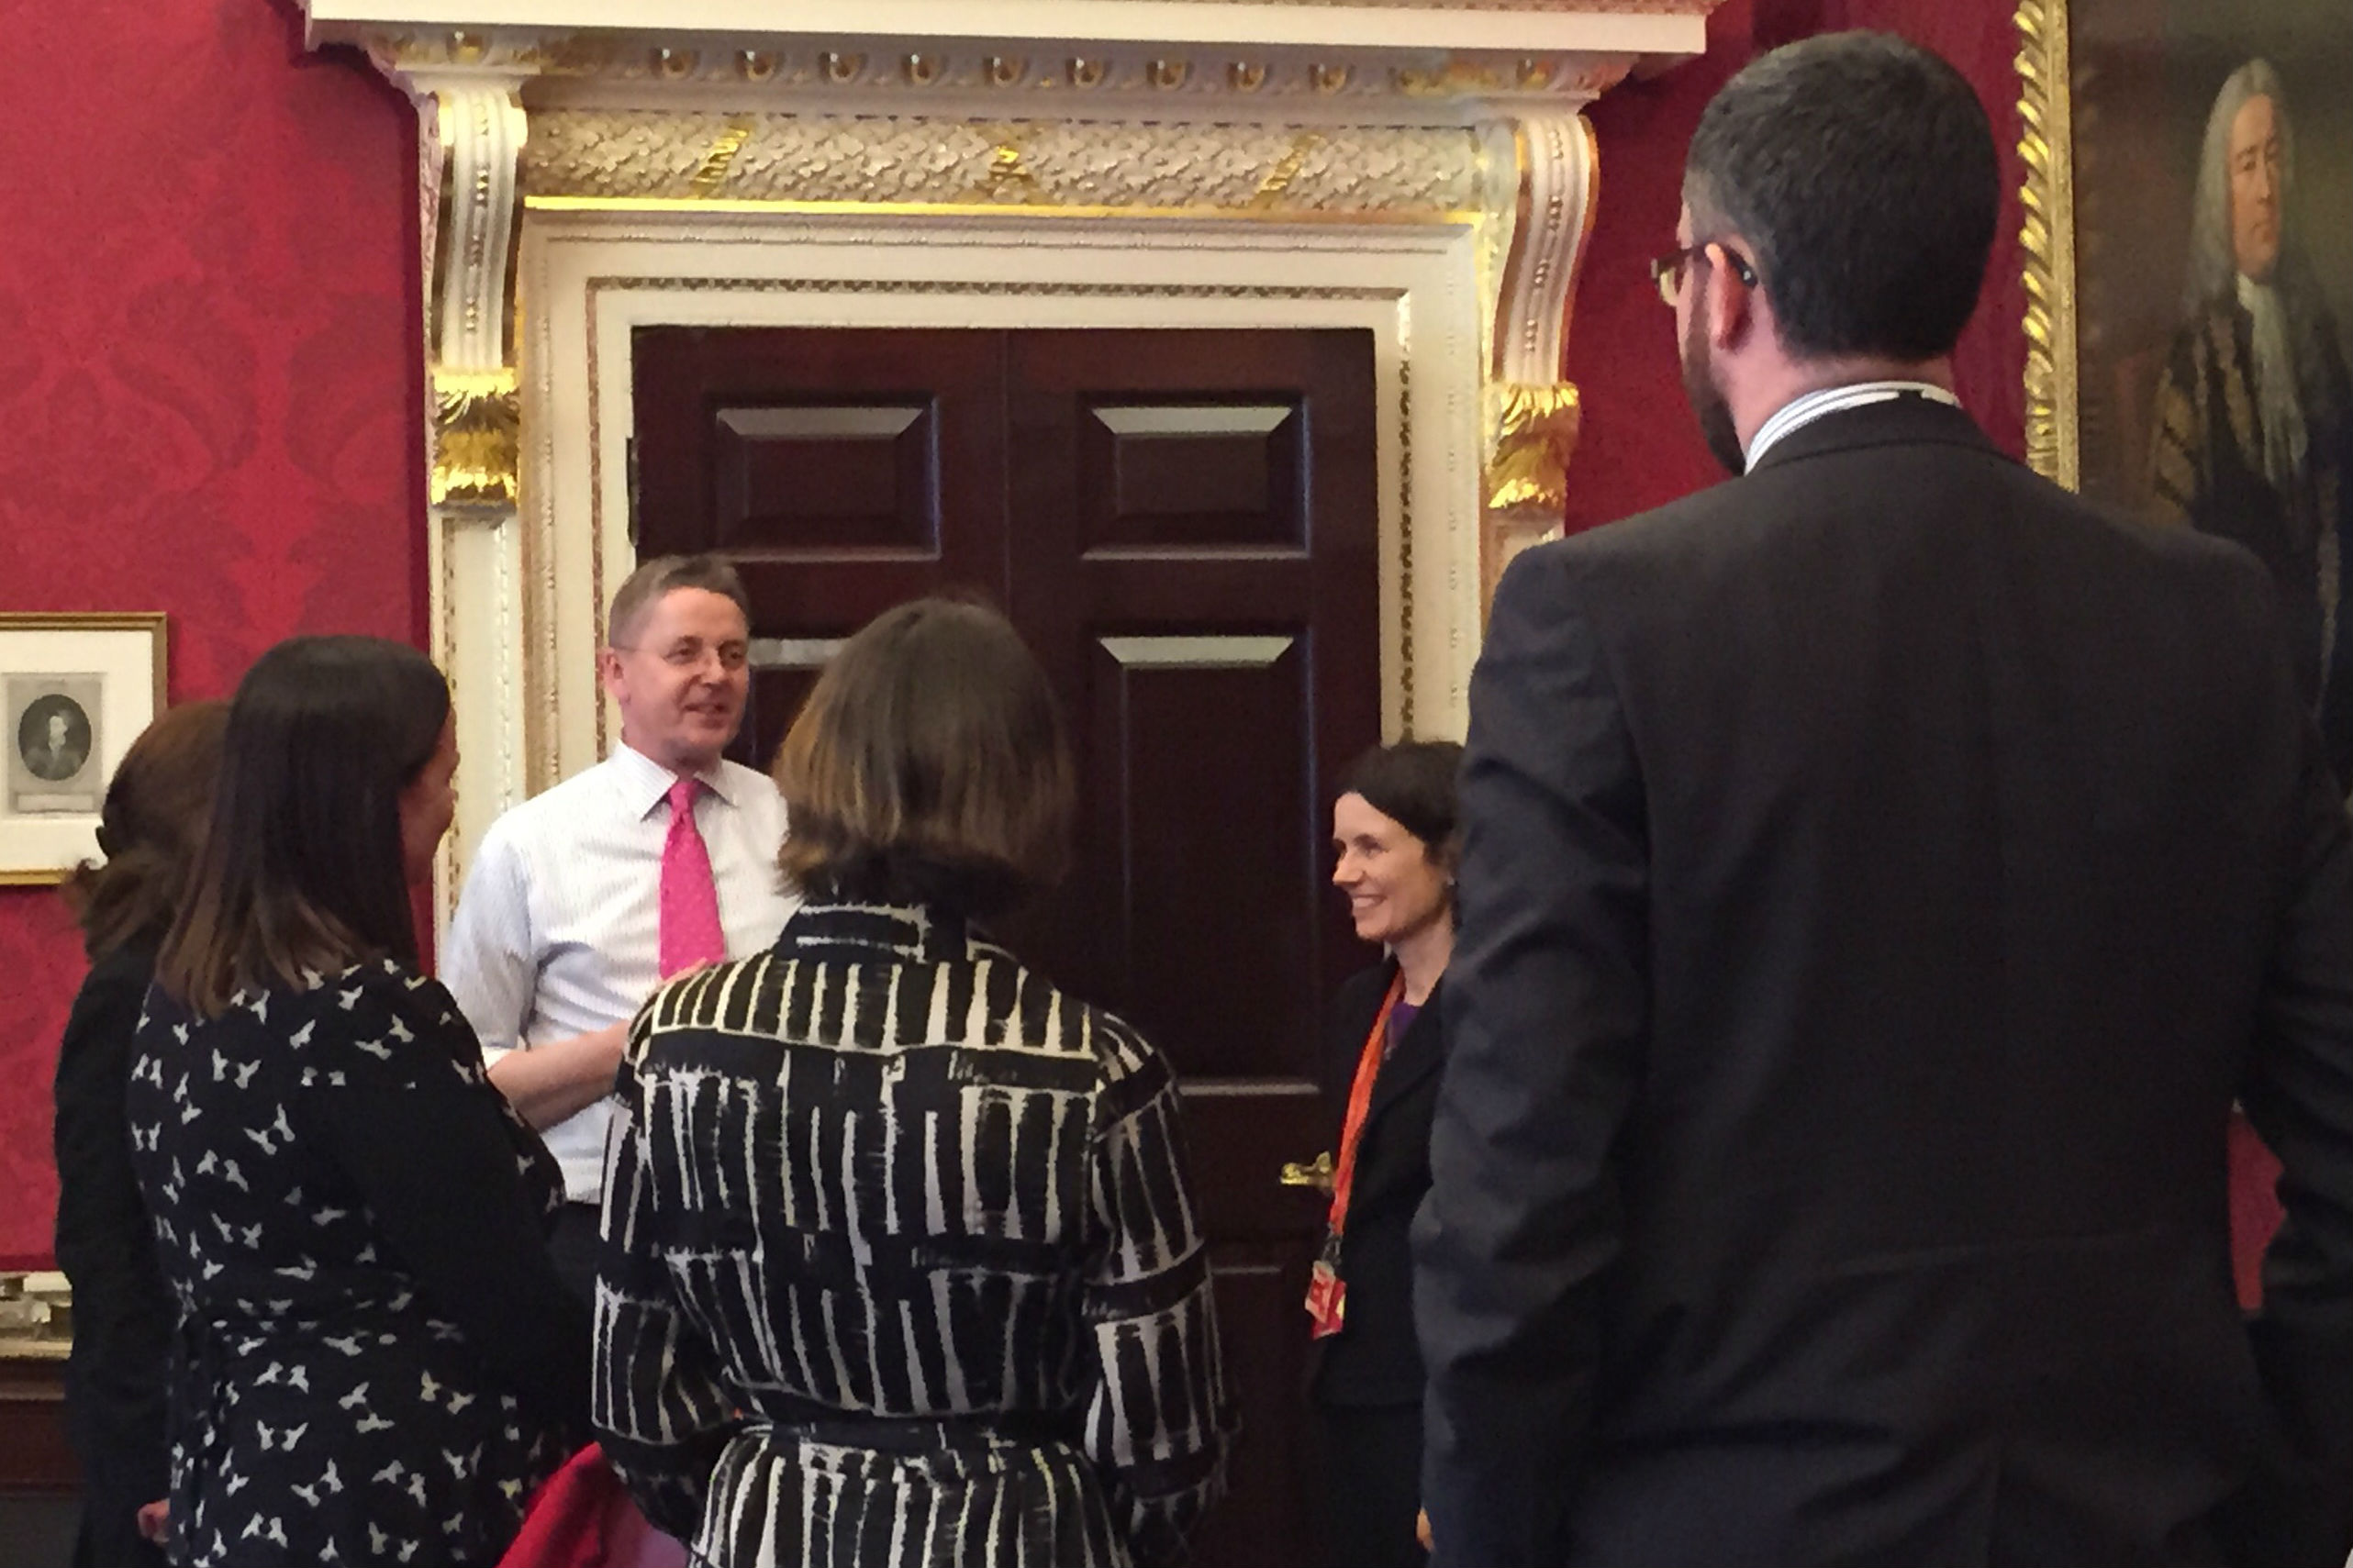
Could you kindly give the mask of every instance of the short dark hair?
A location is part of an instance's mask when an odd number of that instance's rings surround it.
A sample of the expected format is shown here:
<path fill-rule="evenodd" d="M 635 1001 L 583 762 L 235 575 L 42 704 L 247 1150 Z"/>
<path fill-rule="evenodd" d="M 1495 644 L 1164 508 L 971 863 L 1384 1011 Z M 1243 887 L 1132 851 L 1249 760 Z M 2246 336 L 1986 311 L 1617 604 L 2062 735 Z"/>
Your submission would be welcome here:
<path fill-rule="evenodd" d="M 789 829 L 778 860 L 785 875 L 813 895 L 875 897 L 893 902 L 942 902 L 980 917 L 994 915 L 1060 879 L 1067 866 L 1075 791 L 1072 762 L 1060 713 L 1045 676 L 1011 626 L 998 613 L 978 604 L 930 597 L 888 609 L 845 642 L 820 675 L 776 754 L 773 774 L 787 806 Z"/>
<path fill-rule="evenodd" d="M 1972 87 L 1953 66 L 1931 52 L 1890 34 L 1846 32 L 1812 38 L 1775 50 L 1738 72 L 1706 108 L 1689 148 L 1683 192 L 1699 243 L 1736 234 L 1755 248 L 1754 261 L 1789 351 L 1807 360 L 1875 354 L 1913 363 L 1949 354 L 1976 308 L 2001 208 L 2000 166 L 1987 114 Z"/>
<path fill-rule="evenodd" d="M 172 921 L 204 837 L 222 755 L 229 704 L 217 699 L 181 703 L 158 717 L 128 747 L 106 792 L 96 836 L 104 862 L 84 862 L 71 873 L 61 890 L 84 933 L 85 951 L 94 962 L 131 941 L 159 942 Z"/>
<path fill-rule="evenodd" d="M 416 932 L 404 862 L 398 797 L 435 755 L 452 706 L 446 680 L 423 653 L 403 644 L 367 636 L 291 638 L 264 652 L 242 679 L 232 700 L 209 827 L 186 899 L 163 943 L 157 977 L 166 990 L 200 1016 L 217 1016 L 239 990 L 300 984 L 306 970 L 326 974 L 374 956 L 416 963 Z"/>
<path fill-rule="evenodd" d="M 1355 794 L 1420 840 L 1433 859 L 1449 863 L 1458 845 L 1459 819 L 1456 783 L 1463 748 L 1452 741 L 1418 741 L 1374 747 L 1358 757 L 1343 774 L 1338 794 Z"/>
<path fill-rule="evenodd" d="M 748 594 L 734 566 L 719 554 L 664 555 L 645 561 L 633 570 L 615 594 L 606 621 L 606 646 L 620 647 L 624 637 L 633 637 L 644 614 L 673 590 L 693 588 L 718 594 L 733 601 L 750 624 L 752 613 Z"/>

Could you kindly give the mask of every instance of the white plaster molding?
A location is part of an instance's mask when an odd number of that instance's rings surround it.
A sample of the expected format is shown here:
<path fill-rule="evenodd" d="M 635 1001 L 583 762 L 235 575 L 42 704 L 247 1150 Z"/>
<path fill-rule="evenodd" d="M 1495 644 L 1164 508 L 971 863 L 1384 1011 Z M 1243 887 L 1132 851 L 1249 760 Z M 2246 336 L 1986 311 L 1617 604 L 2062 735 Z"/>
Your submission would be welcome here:
<path fill-rule="evenodd" d="M 1592 219 L 1598 183 L 1598 161 L 1591 128 L 1579 113 L 1520 117 L 1511 126 L 1520 182 L 1508 258 L 1500 284 L 1495 357 L 1497 381 L 1534 384 L 1561 379 L 1569 325 L 1567 308 Z"/>
<path fill-rule="evenodd" d="M 1575 285 L 1598 208 L 1598 150 L 1590 126 L 1578 113 L 1521 117 L 1507 127 L 1519 182 L 1507 213 L 1491 228 L 1509 237 L 1498 242 L 1491 358 L 1483 409 L 1489 446 L 1484 502 L 1487 530 L 1480 590 L 1483 604 L 1510 560 L 1530 546 L 1558 535 L 1562 526 L 1568 469 L 1581 418 L 1580 392 L 1566 381 L 1565 361 Z"/>
<path fill-rule="evenodd" d="M 501 64 L 525 56 L 575 70 L 653 48 L 666 50 L 654 72 L 687 77 L 710 58 L 770 53 L 805 43 L 897 55 L 932 47 L 1040 48 L 1056 51 L 1131 45 L 1218 51 L 1312 50 L 1366 68 L 1396 63 L 1426 70 L 1433 55 L 1489 53 L 1500 59 L 1571 53 L 1625 57 L 1631 62 L 1698 54 L 1704 47 L 1706 17 L 1721 0 L 1483 0 L 1478 5 L 1416 0 L 1363 4 L 1301 3 L 1291 0 L 1009 0 L 987 7 L 930 0 L 806 0 L 784 9 L 766 0 L 305 0 L 311 40 L 429 51 L 456 65 Z"/>
<path fill-rule="evenodd" d="M 420 97 L 430 97 L 434 144 L 442 150 L 439 216 L 432 239 L 432 348 L 435 365 L 467 373 L 496 371 L 513 364 L 512 318 L 509 305 L 510 263 L 517 224 L 520 162 L 529 130 L 517 79 L 441 78 L 421 74 L 413 79 Z"/>
<path fill-rule="evenodd" d="M 465 784 L 437 878 L 436 919 L 445 927 L 466 856 L 492 818 L 526 794 L 527 720 L 519 706 L 524 685 L 526 570 L 518 507 L 518 414 L 511 279 L 520 217 L 519 161 L 528 122 L 514 84 L 474 78 L 458 82 L 416 81 L 427 201 L 424 239 L 429 305 L 424 344 L 429 389 L 428 566 L 430 652 L 451 681 Z"/>

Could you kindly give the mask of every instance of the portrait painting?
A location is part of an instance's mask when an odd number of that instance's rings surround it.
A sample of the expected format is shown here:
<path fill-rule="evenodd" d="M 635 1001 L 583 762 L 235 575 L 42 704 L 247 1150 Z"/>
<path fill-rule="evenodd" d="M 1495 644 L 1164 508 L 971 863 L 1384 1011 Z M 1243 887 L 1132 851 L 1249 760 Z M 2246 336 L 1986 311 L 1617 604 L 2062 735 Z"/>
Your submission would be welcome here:
<path fill-rule="evenodd" d="M 8 759 L 7 806 L 13 815 L 90 812 L 99 808 L 101 793 L 96 786 L 99 714 L 104 713 L 104 674 L 93 672 L 44 675 L 10 675 L 0 692 L 15 741 Z"/>
<path fill-rule="evenodd" d="M 2036 459 L 2056 476 L 2156 526 L 2193 528 L 2242 544 L 2265 565 L 2279 593 L 2292 660 L 2341 781 L 2353 785 L 2353 396 L 2344 327 L 2353 320 L 2353 5 L 2336 0 L 2028 0 L 2025 110 L 2030 139 L 2048 139 L 2040 190 L 2028 194 L 2053 219 L 2045 254 L 2053 318 L 2029 324 L 2030 342 L 2073 360 L 2038 385 L 2030 366 L 2029 425 L 2048 415 Z"/>
<path fill-rule="evenodd" d="M 99 855 L 97 833 L 106 785 L 123 753 L 162 707 L 164 691 L 165 626 L 162 616 L 144 614 L 0 614 L 0 884 L 59 882 L 73 866 Z"/>

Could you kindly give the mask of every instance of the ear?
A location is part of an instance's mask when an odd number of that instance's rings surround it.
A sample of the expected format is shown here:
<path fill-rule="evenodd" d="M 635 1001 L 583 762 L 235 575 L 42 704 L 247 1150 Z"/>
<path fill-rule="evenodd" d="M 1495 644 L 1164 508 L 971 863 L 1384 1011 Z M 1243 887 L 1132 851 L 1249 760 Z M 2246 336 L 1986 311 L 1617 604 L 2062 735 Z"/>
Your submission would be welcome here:
<path fill-rule="evenodd" d="M 1709 245 L 1709 265 L 1701 270 L 1699 282 L 1706 295 L 1711 346 L 1721 351 L 1737 350 L 1756 329 L 1759 291 L 1741 283 L 1733 258 L 1721 244 Z"/>
<path fill-rule="evenodd" d="M 599 650 L 597 655 L 597 672 L 599 682 L 607 696 L 618 703 L 625 696 L 625 675 L 619 653 L 616 649 L 607 646 Z"/>

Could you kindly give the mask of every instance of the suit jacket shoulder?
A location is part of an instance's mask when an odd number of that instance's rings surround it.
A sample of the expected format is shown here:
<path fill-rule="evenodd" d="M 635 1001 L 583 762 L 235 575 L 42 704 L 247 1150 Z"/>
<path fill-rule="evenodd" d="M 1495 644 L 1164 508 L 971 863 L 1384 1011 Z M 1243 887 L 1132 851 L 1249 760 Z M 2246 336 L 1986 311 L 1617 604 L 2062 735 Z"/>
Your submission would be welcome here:
<path fill-rule="evenodd" d="M 1497 594 L 1498 607 L 1533 598 L 1547 609 L 1572 607 L 1591 617 L 1607 648 L 1612 628 L 1719 627 L 1725 599 L 1752 595 L 1760 579 L 1787 581 L 1791 614 L 1834 586 L 1859 550 L 1878 555 L 1901 547 L 1902 530 L 1887 527 L 1891 512 L 1901 512 L 1919 528 L 2031 529 L 2039 570 L 2098 584 L 2097 591 L 2191 597 L 2207 607 L 2227 600 L 2267 621 L 2268 576 L 2253 554 L 2227 540 L 2190 528 L 2158 526 L 2093 503 L 2042 478 L 1980 441 L 1867 439 L 1812 444 L 1746 475 L 1641 514 L 1525 551 L 1513 562 Z M 1890 502 L 1921 485 L 1932 487 L 1909 508 Z M 1789 439 L 1791 448 L 1818 436 L 1810 427 Z M 1868 420 L 1868 410 L 1823 422 Z M 1708 640 L 1730 651 L 1721 635 Z"/>

